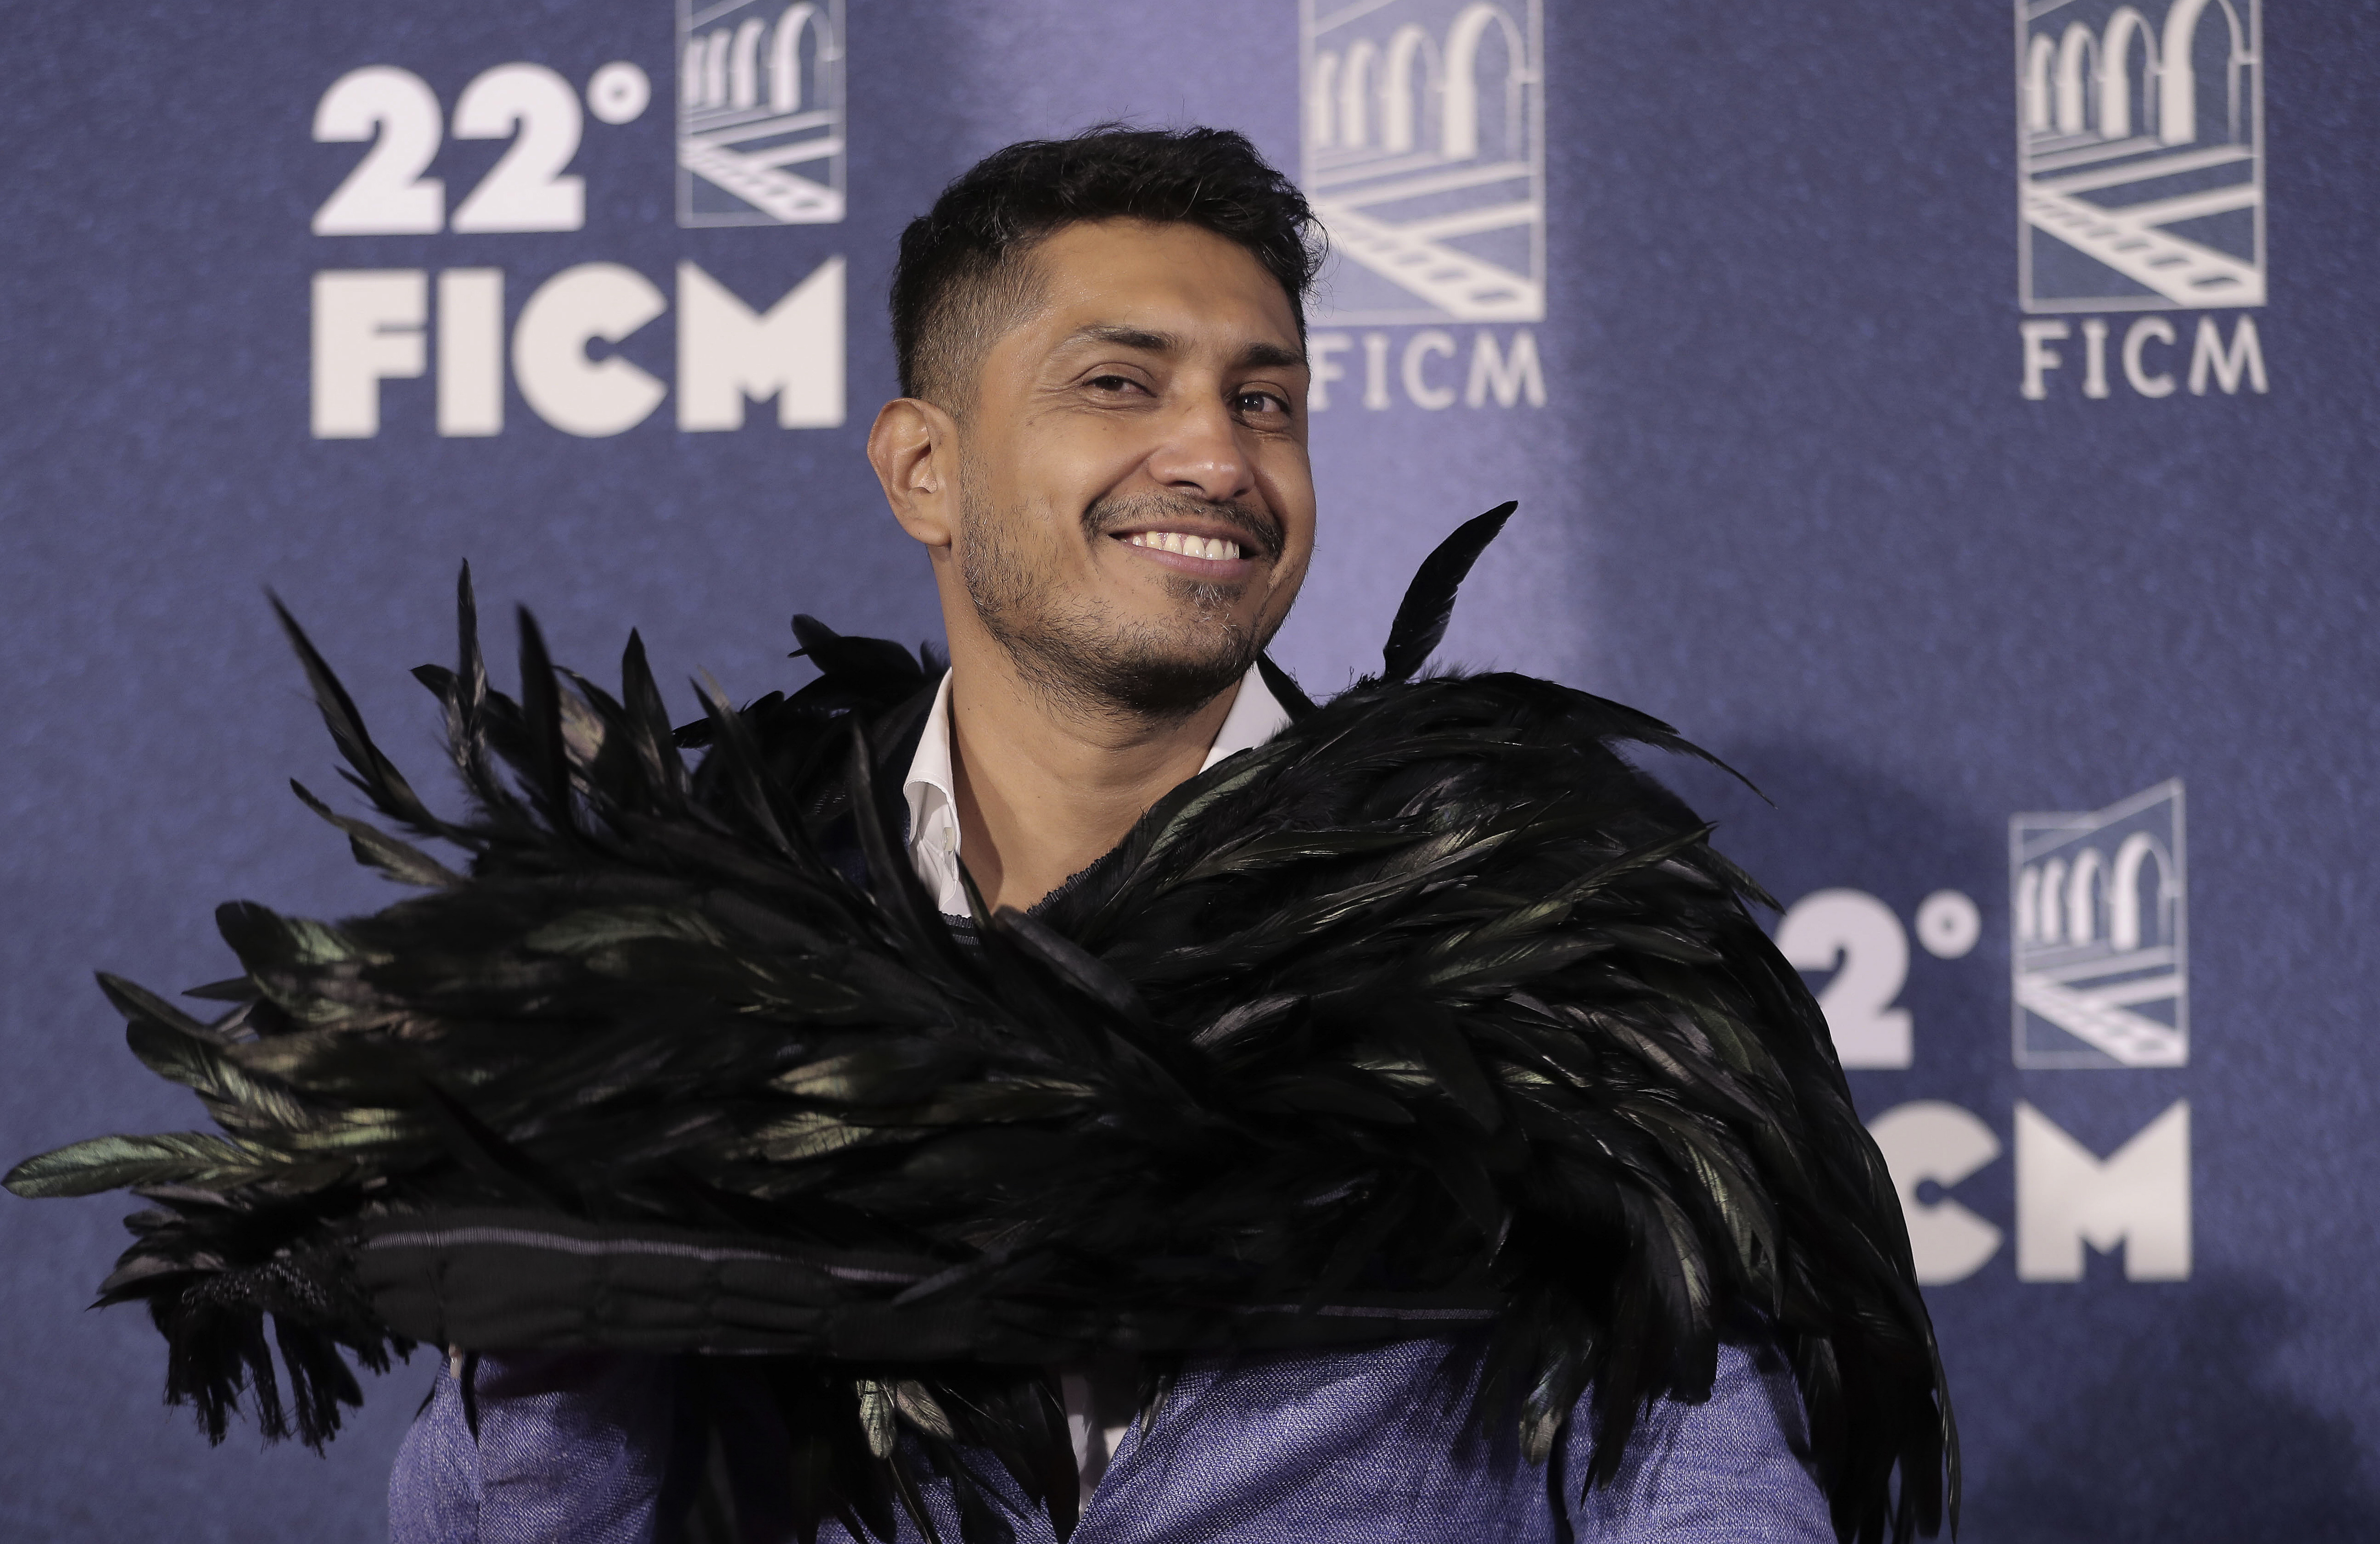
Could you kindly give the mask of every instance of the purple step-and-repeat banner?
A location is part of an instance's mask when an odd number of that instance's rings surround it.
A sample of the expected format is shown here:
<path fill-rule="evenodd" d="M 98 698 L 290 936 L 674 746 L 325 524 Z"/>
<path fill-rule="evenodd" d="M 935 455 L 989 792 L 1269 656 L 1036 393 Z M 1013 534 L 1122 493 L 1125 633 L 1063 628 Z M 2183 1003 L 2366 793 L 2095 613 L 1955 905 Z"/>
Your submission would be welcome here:
<path fill-rule="evenodd" d="M 1511 497 L 1524 513 L 1481 566 L 1449 640 L 1451 657 L 1544 673 L 1657 711 L 1744 771 L 1773 801 L 1672 768 L 1784 906 L 1778 940 L 1812 979 L 1901 1194 L 1963 1417 L 1972 1540 L 2328 1540 L 2380 1530 L 2375 1072 L 2368 1004 L 2380 883 L 2374 434 L 2380 50 L 2373 0 L 1978 0 L 1745 6 L 1711 0 L 1020 0 L 992 7 L 875 0 L 84 4 L 13 11 L 0 115 L 0 735 L 7 884 L 0 912 L 0 1145 L 11 1158 L 105 1128 L 189 1125 L 192 1106 L 135 1065 L 87 972 L 106 967 L 171 989 L 223 974 L 210 908 L 233 895 L 336 914 L 386 899 L 285 788 L 330 755 L 261 597 L 270 585 L 303 617 L 408 765 L 433 761 L 435 716 L 402 668 L 448 652 L 453 572 L 468 556 L 485 602 L 532 605 L 563 657 L 600 675 L 633 624 L 678 679 L 707 670 L 740 697 L 791 683 L 789 612 L 910 639 L 939 630 L 923 559 L 888 518 L 859 450 L 874 406 L 895 390 L 881 301 L 896 233 L 947 178 L 998 144 L 1113 118 L 1240 127 L 1305 185 L 1336 248 L 1311 336 L 1322 534 L 1314 579 L 1276 651 L 1317 691 L 1366 668 L 1413 564 L 1456 520 Z M 117 1201 L 0 1205 L 0 1535 L 12 1539 L 328 1540 L 378 1536 L 385 1468 L 431 1368 L 401 1368 L 324 1460 L 239 1433 L 215 1453 L 159 1401 L 162 1347 L 137 1312 L 80 1312 L 117 1246 Z"/>

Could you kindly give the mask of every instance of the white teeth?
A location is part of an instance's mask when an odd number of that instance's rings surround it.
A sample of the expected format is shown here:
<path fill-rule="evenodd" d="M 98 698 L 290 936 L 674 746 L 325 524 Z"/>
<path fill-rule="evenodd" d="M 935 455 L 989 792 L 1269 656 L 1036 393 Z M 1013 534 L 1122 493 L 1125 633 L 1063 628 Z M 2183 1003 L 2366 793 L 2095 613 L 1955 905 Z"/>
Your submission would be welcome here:
<path fill-rule="evenodd" d="M 1173 553 L 1211 561 L 1236 561 L 1242 554 L 1241 545 L 1235 541 L 1222 539 L 1203 538 L 1174 531 L 1154 532 L 1132 532 L 1126 539 L 1132 545 Z"/>

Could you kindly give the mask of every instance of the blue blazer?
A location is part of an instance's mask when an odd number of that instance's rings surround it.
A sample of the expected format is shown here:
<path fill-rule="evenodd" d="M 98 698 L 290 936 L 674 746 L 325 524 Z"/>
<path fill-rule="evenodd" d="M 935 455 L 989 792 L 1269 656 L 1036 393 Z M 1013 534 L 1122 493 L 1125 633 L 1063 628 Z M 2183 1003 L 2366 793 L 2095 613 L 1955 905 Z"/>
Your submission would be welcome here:
<path fill-rule="evenodd" d="M 1633 1434 L 1616 1483 L 1555 1513 L 1545 1467 L 1529 1465 L 1509 1444 L 1460 1439 L 1469 1394 L 1442 1375 L 1450 1343 L 1416 1339 L 1357 1350 L 1192 1362 L 1155 1415 L 1124 1436 L 1073 1537 L 1076 1544 L 1555 1544 L 1563 1538 L 1654 1544 L 1835 1544 L 1826 1502 L 1804 1460 L 1802 1406 L 1789 1368 L 1764 1346 L 1721 1346 L 1714 1394 L 1704 1404 L 1658 1403 Z M 670 1544 L 662 1529 L 682 1512 L 702 1454 L 686 1450 L 678 1416 L 681 1363 L 668 1357 L 591 1351 L 482 1358 L 477 1370 L 478 1440 L 468 1431 L 453 1370 L 444 1373 L 404 1443 L 390 1487 L 391 1544 Z M 1591 1415 L 1581 1405 L 1565 1466 L 1573 1486 L 1585 1472 Z M 1018 1508 L 1019 1544 L 1055 1544 L 1047 1515 Z M 958 1537 L 956 1511 L 941 1499 L 942 1537 Z M 830 1522 L 820 1539 L 844 1544 L 851 1538 Z"/>

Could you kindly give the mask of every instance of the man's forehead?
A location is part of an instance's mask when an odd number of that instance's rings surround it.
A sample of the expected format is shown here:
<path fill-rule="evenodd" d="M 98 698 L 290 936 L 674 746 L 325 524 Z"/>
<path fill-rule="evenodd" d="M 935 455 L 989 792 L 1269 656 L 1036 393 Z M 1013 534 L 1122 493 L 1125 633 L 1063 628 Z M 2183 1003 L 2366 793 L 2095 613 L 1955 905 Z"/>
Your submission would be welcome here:
<path fill-rule="evenodd" d="M 1052 351 L 1099 343 L 1168 354 L 1222 349 L 1235 355 L 1256 350 L 1304 363 L 1293 311 L 1278 279 L 1240 244 L 1197 225 L 1132 221 L 1085 223 L 1057 231 L 1032 253 L 1042 300 L 1038 309 L 1047 346 Z"/>

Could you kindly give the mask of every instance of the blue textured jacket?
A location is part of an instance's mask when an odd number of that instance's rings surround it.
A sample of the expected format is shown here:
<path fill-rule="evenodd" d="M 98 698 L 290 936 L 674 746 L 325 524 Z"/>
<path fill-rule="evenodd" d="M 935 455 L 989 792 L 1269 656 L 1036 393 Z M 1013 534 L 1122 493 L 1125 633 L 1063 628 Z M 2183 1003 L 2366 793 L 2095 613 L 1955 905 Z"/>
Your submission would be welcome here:
<path fill-rule="evenodd" d="M 1704 1404 L 1658 1404 L 1633 1435 L 1616 1483 L 1555 1513 L 1545 1468 L 1530 1465 L 1507 1445 L 1459 1441 L 1464 1398 L 1451 1399 L 1439 1371 L 1447 1343 L 1418 1339 L 1355 1351 L 1191 1364 L 1152 1421 L 1125 1436 L 1073 1537 L 1077 1544 L 1476 1544 L 1606 1540 L 1834 1544 L 1826 1503 L 1803 1457 L 1801 1404 L 1789 1369 L 1761 1348 L 1722 1346 L 1714 1395 Z M 403 1446 L 390 1489 L 392 1544 L 653 1544 L 692 1484 L 697 1458 L 680 1441 L 677 1361 L 601 1352 L 482 1359 L 477 1376 L 479 1438 L 469 1435 L 454 1377 L 445 1374 Z M 1582 1408 L 1565 1466 L 1573 1482 L 1585 1472 L 1587 1413 Z M 1020 1542 L 1046 1544 L 1054 1538 L 1046 1517 L 1029 1510 L 1017 1518 Z M 938 1524 L 955 1538 L 957 1517 L 943 1496 Z M 831 1524 L 821 1538 L 848 1538 Z"/>

